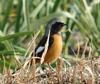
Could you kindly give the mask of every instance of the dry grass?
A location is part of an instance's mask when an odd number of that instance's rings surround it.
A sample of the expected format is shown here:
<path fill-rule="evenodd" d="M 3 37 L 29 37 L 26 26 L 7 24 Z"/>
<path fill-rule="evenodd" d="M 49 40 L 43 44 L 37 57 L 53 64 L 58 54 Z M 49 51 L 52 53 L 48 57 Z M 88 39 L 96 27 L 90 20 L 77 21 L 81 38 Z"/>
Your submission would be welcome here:
<path fill-rule="evenodd" d="M 88 0 L 89 2 L 86 0 L 37 0 L 4 0 L 9 2 L 6 3 L 2 0 L 0 2 L 0 55 L 1 53 L 0 62 L 1 64 L 0 68 L 4 70 L 3 71 L 2 75 L 0 72 L 0 84 L 100 84 L 100 54 L 99 44 L 100 42 L 100 32 L 99 34 L 100 26 L 100 0 Z M 77 29 L 80 30 L 81 35 L 78 35 L 82 37 L 80 38 L 85 38 L 89 40 L 85 45 L 82 45 L 82 50 L 80 45 L 79 44 L 77 49 L 76 47 L 73 51 L 75 56 L 76 56 L 76 60 L 72 60 L 75 58 L 69 59 L 58 59 L 57 63 L 55 68 L 54 66 L 52 71 L 49 67 L 45 67 L 45 70 L 41 69 L 41 65 L 36 65 L 35 63 L 34 56 L 32 59 L 30 51 L 34 52 L 35 44 L 35 40 L 38 39 L 37 37 L 40 31 L 42 36 L 43 31 L 41 31 L 41 26 L 43 26 L 43 30 L 44 30 L 44 24 L 47 24 L 47 22 L 50 18 L 54 18 L 52 17 L 63 17 L 65 22 L 68 23 L 68 27 L 70 30 L 70 32 L 66 32 L 65 38 L 65 48 L 68 42 L 69 44 L 68 40 L 71 35 L 73 31 L 73 29 Z M 10 69 L 12 68 L 7 69 L 5 68 L 16 63 L 12 61 L 16 59 L 17 63 L 17 64 L 20 68 L 17 70 L 14 71 Z M 45 50 L 42 56 L 41 60 L 41 64 L 43 63 L 46 51 L 47 51 L 48 43 L 48 39 L 45 46 Z M 14 56 L 16 58 L 9 61 L 4 59 L 6 58 L 6 55 L 10 57 Z M 24 59 L 21 63 L 19 60 L 20 56 L 16 56 L 19 55 L 23 56 L 22 59 Z M 29 42 L 30 38 L 33 33 L 35 34 L 31 42 Z M 93 55 L 93 57 L 97 54 L 98 58 L 91 58 Z M 88 56 L 88 58 L 85 58 L 85 54 L 87 51 L 88 53 L 86 57 Z M 78 60 L 77 60 L 80 55 L 80 52 L 82 58 Z M 88 42 L 92 46 L 88 48 L 87 49 L 88 46 Z M 15 4 L 13 4 L 13 1 L 19 1 Z M 14 69 L 16 67 L 16 70 L 17 68 L 14 64 Z M 28 47 L 25 46 L 29 43 Z M 7 61 L 8 65 L 6 65 L 6 61 Z M 24 46 L 26 49 L 22 48 Z M 77 50 L 77 53 L 74 51 Z M 13 17 L 12 15 L 13 13 L 14 15 Z M 19 53 L 21 54 L 17 54 L 17 52 Z M 67 50 L 66 47 L 65 50 Z M 15 6 L 17 7 L 12 7 Z M 27 53 L 26 51 L 27 48 Z M 2 58 L 3 55 L 3 60 Z M 10 14 L 11 11 L 11 15 Z"/>
<path fill-rule="evenodd" d="M 88 55 L 89 57 L 87 60 L 86 58 L 82 56 L 82 58 L 78 59 L 78 53 L 74 55 L 76 55 L 76 60 L 70 59 L 72 60 L 68 60 L 63 58 L 59 58 L 56 63 L 56 67 L 53 68 L 53 70 L 49 67 L 48 66 L 43 69 L 41 68 L 41 64 L 39 65 L 40 64 L 35 64 L 35 60 L 34 56 L 32 57 L 31 58 L 31 54 L 27 57 L 26 58 L 26 59 L 23 64 L 21 62 L 20 68 L 14 72 L 10 69 L 5 69 L 3 74 L 0 74 L 0 84 L 100 84 L 100 58 L 90 58 L 90 54 Z M 37 37 L 39 33 L 39 31 L 34 37 L 32 41 L 30 42 L 28 46 L 29 46 L 25 55 L 25 56 L 27 55 L 29 51 L 34 51 L 34 49 L 31 50 L 31 46 L 33 48 L 35 47 L 35 40 Z M 44 56 L 47 50 L 47 47 L 48 39 L 47 42 L 45 46 L 45 47 Z M 83 56 L 86 51 L 86 48 L 85 49 L 83 53 Z M 45 58 L 42 58 L 42 62 L 43 60 Z M 34 46 L 31 45 L 33 45 L 34 43 Z M 90 50 L 89 52 L 91 53 Z M 86 46 L 84 47 L 88 47 Z M 49 38 L 49 35 L 48 36 Z"/>
<path fill-rule="evenodd" d="M 56 69 L 55 67 L 54 71 L 47 67 L 43 70 L 39 67 L 36 68 L 36 66 L 34 61 L 33 59 L 33 63 L 30 67 L 30 64 L 27 64 L 24 68 L 23 66 L 18 70 L 14 73 L 12 73 L 10 69 L 5 71 L 7 73 L 1 74 L 0 75 L 0 84 L 100 84 L 100 58 L 96 58 L 94 59 L 89 60 L 81 59 L 82 60 L 75 62 L 77 63 L 72 66 L 69 66 L 65 64 L 65 62 L 61 59 L 60 58 L 57 62 Z"/>

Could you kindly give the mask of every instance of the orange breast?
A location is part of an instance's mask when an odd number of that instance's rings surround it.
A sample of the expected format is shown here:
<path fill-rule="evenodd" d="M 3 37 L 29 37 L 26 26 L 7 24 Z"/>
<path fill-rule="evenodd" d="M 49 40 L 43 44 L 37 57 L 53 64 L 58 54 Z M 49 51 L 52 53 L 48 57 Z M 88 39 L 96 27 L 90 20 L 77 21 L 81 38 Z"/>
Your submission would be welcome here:
<path fill-rule="evenodd" d="M 44 62 L 45 63 L 50 63 L 56 60 L 57 60 L 57 57 L 58 59 L 61 54 L 62 50 L 62 39 L 61 35 L 56 34 L 54 35 L 53 36 L 54 42 L 53 43 L 51 47 L 52 48 L 49 48 L 45 57 Z"/>

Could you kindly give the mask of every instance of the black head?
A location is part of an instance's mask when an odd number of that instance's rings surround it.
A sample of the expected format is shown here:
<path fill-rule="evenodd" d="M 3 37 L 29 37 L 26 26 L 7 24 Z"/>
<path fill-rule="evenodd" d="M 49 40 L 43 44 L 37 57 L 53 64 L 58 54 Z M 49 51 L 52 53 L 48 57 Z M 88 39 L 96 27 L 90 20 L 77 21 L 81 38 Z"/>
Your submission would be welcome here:
<path fill-rule="evenodd" d="M 54 19 L 51 19 L 48 23 L 46 27 L 45 35 L 48 35 L 49 30 L 50 30 L 50 34 L 54 34 L 59 32 L 65 24 L 62 22 L 57 18 L 52 18 Z"/>
<path fill-rule="evenodd" d="M 58 33 L 62 28 L 65 24 L 62 22 L 55 22 L 55 23 L 51 25 L 51 32 L 49 33 L 53 34 Z"/>

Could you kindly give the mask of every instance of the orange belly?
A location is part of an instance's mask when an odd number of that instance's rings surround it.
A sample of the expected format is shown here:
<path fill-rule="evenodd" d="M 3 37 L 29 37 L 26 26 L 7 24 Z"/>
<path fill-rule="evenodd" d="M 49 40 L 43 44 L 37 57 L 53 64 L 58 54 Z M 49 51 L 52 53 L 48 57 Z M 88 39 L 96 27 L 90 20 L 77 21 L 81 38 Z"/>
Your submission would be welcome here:
<path fill-rule="evenodd" d="M 57 34 L 58 35 L 53 35 L 53 37 L 54 41 L 52 45 L 47 52 L 47 53 L 44 59 L 44 63 L 49 63 L 53 62 L 58 59 L 61 54 L 62 50 L 62 37 L 61 36 Z"/>

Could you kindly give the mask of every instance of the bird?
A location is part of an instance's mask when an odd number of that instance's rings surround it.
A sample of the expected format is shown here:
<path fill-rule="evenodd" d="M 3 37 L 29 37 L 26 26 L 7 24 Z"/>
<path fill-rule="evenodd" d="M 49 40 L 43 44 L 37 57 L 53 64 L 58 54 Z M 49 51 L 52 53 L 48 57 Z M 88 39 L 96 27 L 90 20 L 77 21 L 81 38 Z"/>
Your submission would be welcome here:
<path fill-rule="evenodd" d="M 45 49 L 45 46 L 48 36 L 50 30 L 50 34 L 49 39 L 47 52 L 46 52 L 43 63 L 51 64 L 52 63 L 57 60 L 60 56 L 62 51 L 62 37 L 60 32 L 65 24 L 62 22 L 57 18 L 52 18 L 54 19 L 51 19 L 48 23 L 45 28 L 45 33 L 40 41 L 35 49 L 35 57 L 41 58 L 43 53 Z M 40 59 L 36 59 L 36 63 L 40 63 Z"/>

